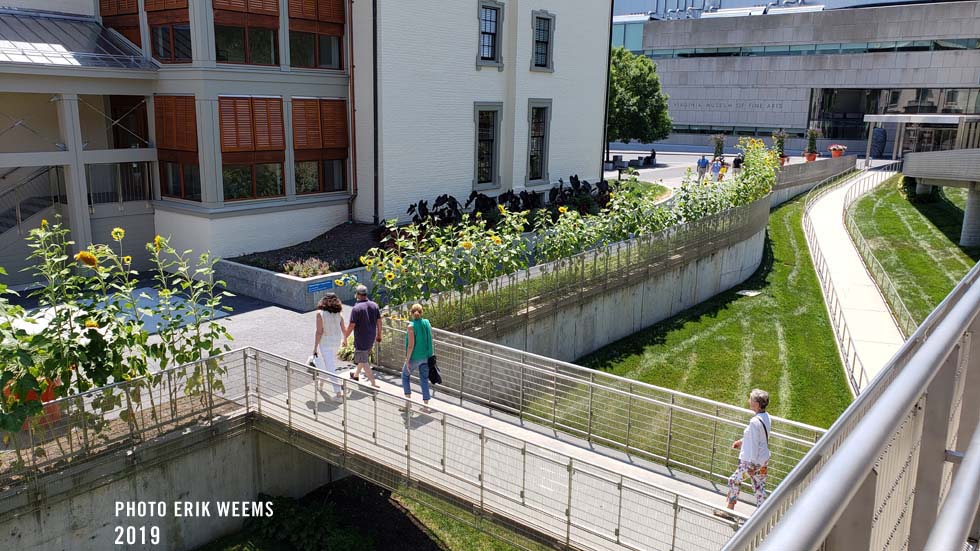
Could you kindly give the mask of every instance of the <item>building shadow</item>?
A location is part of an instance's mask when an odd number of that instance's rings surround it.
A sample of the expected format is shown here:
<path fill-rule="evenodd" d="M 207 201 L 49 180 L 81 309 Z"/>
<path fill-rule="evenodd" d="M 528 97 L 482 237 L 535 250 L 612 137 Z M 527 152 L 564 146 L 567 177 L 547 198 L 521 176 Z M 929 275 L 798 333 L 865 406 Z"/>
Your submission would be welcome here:
<path fill-rule="evenodd" d="M 947 238 L 951 243 L 962 251 L 975 262 L 980 261 L 980 246 L 964 247 L 959 245 L 964 216 L 964 212 L 959 206 L 952 202 L 943 191 L 936 195 L 936 200 L 929 202 L 911 202 L 912 206 Z"/>

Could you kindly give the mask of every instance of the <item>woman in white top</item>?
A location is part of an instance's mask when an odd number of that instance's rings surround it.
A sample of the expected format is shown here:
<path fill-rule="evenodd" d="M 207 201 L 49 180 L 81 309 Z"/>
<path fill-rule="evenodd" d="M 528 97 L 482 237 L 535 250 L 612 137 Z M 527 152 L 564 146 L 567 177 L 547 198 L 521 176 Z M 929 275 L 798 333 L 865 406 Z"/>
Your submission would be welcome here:
<path fill-rule="evenodd" d="M 728 509 L 734 509 L 741 487 L 742 482 L 746 476 L 750 477 L 753 483 L 757 506 L 761 506 L 765 500 L 765 484 L 767 476 L 767 468 L 770 457 L 769 442 L 769 435 L 771 431 L 771 421 L 766 409 L 769 403 L 769 396 L 767 392 L 755 388 L 750 394 L 749 401 L 749 407 L 755 414 L 750 420 L 743 433 L 743 438 L 734 442 L 732 447 L 739 450 L 738 466 L 735 472 L 728 480 L 728 488 L 727 505 Z M 719 516 L 727 516 L 726 512 L 718 511 Z"/>
<path fill-rule="evenodd" d="M 342 387 L 335 382 L 337 380 L 335 362 L 337 354 L 347 331 L 347 327 L 342 315 L 342 304 L 337 296 L 333 293 L 328 293 L 319 302 L 317 308 L 315 341 L 313 354 L 316 367 L 329 372 L 332 387 L 337 399 L 342 398 Z M 322 389 L 323 380 L 319 385 Z"/>

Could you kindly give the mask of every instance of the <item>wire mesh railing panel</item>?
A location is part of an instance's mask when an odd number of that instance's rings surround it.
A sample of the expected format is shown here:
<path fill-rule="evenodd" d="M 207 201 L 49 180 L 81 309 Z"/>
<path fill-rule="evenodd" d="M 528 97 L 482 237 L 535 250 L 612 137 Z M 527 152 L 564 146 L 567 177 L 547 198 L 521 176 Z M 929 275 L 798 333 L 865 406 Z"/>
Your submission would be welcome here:
<path fill-rule="evenodd" d="M 911 506 L 914 495 L 923 417 L 918 411 L 921 403 L 909 412 L 885 448 L 876 465 L 877 474 L 875 501 L 875 511 L 872 524 L 871 549 L 877 551 L 889 551 L 907 549 L 911 516 Z"/>
<path fill-rule="evenodd" d="M 679 496 L 677 510 L 674 548 L 678 551 L 694 551 L 702 549 L 720 549 L 729 541 L 738 527 L 734 522 L 716 521 L 713 513 L 714 509 Z"/>

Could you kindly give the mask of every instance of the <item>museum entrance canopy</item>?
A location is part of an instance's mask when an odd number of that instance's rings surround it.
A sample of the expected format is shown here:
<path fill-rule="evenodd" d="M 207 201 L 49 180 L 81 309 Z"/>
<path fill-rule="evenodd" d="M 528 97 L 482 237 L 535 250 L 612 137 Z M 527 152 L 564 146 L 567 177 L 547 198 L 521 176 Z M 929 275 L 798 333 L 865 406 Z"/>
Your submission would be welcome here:
<path fill-rule="evenodd" d="M 868 158 L 870 158 L 872 137 L 876 128 L 888 123 L 898 125 L 897 136 L 893 147 L 892 160 L 911 152 L 939 151 L 980 147 L 980 115 L 917 113 L 915 114 L 883 114 L 865 115 L 864 121 L 869 123 Z"/>

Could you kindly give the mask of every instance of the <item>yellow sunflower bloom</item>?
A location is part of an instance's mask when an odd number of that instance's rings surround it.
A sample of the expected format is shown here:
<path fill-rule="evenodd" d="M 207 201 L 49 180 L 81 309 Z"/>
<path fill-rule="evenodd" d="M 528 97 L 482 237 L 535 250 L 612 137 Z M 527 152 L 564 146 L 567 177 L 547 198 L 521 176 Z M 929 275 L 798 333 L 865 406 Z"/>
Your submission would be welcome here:
<path fill-rule="evenodd" d="M 88 328 L 98 328 L 99 326 L 97 322 L 95 320 L 91 319 L 87 319 L 85 322 L 85 327 Z"/>
<path fill-rule="evenodd" d="M 499 236 L 495 235 L 491 237 L 491 239 L 494 244 L 498 245 L 502 244 L 502 240 Z"/>
<path fill-rule="evenodd" d="M 117 242 L 122 240 L 125 236 L 125 229 L 118 227 L 116 227 L 111 230 L 111 237 Z"/>
<path fill-rule="evenodd" d="M 156 251 L 160 251 L 165 243 L 165 241 L 160 235 L 156 235 L 153 241 L 153 245 Z"/>
<path fill-rule="evenodd" d="M 558 208 L 558 212 L 561 214 L 565 214 L 568 210 L 568 208 L 564 206 L 562 206 Z"/>
<path fill-rule="evenodd" d="M 374 263 L 374 260 L 369 258 L 370 259 L 366 259 L 365 264 L 365 266 L 369 268 L 373 267 Z"/>
<path fill-rule="evenodd" d="M 336 279 L 334 282 L 335 286 L 340 287 L 344 287 L 345 284 L 343 280 L 341 279 Z"/>
<path fill-rule="evenodd" d="M 122 258 L 122 262 L 126 265 L 128 265 L 132 263 L 132 257 L 127 255 Z"/>
<path fill-rule="evenodd" d="M 393 262 L 394 266 L 399 267 L 403 264 L 403 259 L 400 257 L 394 257 Z"/>
<path fill-rule="evenodd" d="M 461 246 L 466 250 L 470 250 L 472 249 L 474 245 L 472 242 L 468 241 L 462 241 Z"/>
<path fill-rule="evenodd" d="M 396 276 L 395 275 L 395 274 L 389 271 L 385 275 L 385 279 L 390 282 L 394 280 Z"/>
<path fill-rule="evenodd" d="M 47 219 L 42 219 L 41 221 L 40 228 L 44 230 L 48 229 L 48 224 L 49 226 Z"/>
<path fill-rule="evenodd" d="M 93 268 L 97 267 L 98 263 L 97 257 L 89 251 L 81 251 L 74 256 L 75 260 L 80 262 L 88 266 Z"/>
<path fill-rule="evenodd" d="M 502 215 L 506 214 L 507 210 L 506 209 L 503 205 L 498 205 L 498 210 L 501 215 Z"/>

